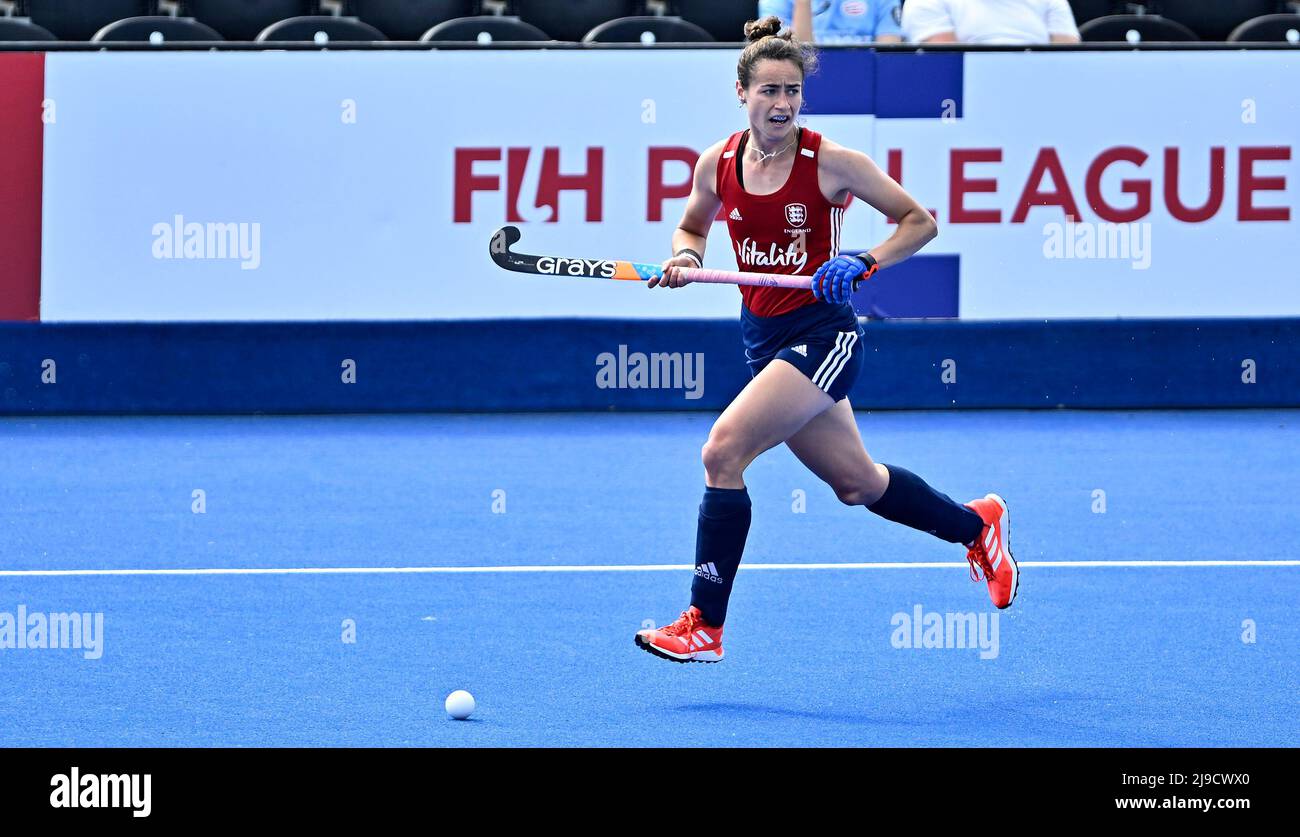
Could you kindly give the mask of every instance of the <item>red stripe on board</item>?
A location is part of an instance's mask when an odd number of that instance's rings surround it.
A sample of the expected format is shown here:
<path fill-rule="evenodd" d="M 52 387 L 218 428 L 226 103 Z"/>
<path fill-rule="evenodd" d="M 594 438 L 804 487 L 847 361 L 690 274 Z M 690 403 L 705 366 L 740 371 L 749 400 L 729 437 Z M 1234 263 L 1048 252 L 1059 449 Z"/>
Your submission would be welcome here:
<path fill-rule="evenodd" d="M 39 320 L 41 252 L 41 213 L 43 138 L 42 103 L 44 96 L 44 53 L 13 53 L 0 55 L 0 152 L 0 320 Z"/>

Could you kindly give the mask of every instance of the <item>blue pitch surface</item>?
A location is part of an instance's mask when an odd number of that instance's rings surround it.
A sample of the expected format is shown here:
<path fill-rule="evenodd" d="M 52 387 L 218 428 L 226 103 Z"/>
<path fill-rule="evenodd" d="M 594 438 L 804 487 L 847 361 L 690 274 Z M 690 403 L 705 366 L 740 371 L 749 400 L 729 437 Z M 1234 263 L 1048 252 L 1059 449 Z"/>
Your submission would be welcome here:
<path fill-rule="evenodd" d="M 782 447 L 760 457 L 747 475 L 755 513 L 745 563 L 956 562 L 945 568 L 748 570 L 736 582 L 721 665 L 674 665 L 635 649 L 631 638 L 644 620 L 667 621 L 687 603 L 701 473 L 698 456 L 713 416 L 704 414 L 0 419 L 0 569 L 335 568 L 679 564 L 681 570 L 431 574 L 0 576 L 0 612 L 104 612 L 103 657 L 88 661 L 76 649 L 0 649 L 0 744 L 94 746 L 465 745 L 1062 745 L 1300 745 L 1300 567 L 1026 567 L 1017 604 L 999 616 L 998 656 L 983 661 L 976 649 L 898 649 L 891 644 L 896 613 L 992 612 L 983 586 L 967 580 L 963 550 L 842 505 Z M 878 461 L 898 462 L 962 501 L 996 489 L 1009 500 L 1019 561 L 1295 560 L 1300 474 L 1298 411 L 1052 412 L 858 413 L 867 448 Z M 447 720 L 441 700 L 457 687 L 473 691 L 480 708 L 468 723 Z M 206 514 L 191 512 L 193 490 L 206 491 Z M 342 642 L 343 620 L 356 620 L 356 643 Z M 795 490 L 806 492 L 806 512 L 793 511 Z M 1105 513 L 1094 513 L 1095 489 L 1105 491 Z M 497 489 L 504 491 L 505 514 L 492 512 Z M 1255 623 L 1255 642 L 1243 642 L 1245 620 Z"/>

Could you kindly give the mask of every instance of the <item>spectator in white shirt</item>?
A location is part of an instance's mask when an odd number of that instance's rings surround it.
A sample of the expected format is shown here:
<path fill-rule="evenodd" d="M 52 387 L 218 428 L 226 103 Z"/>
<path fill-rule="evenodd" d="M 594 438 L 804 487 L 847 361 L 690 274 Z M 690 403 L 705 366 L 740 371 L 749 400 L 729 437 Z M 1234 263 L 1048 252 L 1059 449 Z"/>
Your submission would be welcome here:
<path fill-rule="evenodd" d="M 906 0 L 903 7 L 902 26 L 907 40 L 916 43 L 1026 44 L 1077 43 L 1081 40 L 1067 0 Z"/>

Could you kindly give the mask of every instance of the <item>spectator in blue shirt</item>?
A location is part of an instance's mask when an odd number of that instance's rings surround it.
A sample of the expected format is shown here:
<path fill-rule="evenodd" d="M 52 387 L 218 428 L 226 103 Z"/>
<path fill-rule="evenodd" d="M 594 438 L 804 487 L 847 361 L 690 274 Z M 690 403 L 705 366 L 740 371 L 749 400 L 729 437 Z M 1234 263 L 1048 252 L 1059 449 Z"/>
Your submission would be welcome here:
<path fill-rule="evenodd" d="M 901 43 L 901 0 L 758 0 L 758 19 L 774 14 L 781 19 L 783 24 L 791 28 L 796 39 L 820 44 L 881 43 Z"/>

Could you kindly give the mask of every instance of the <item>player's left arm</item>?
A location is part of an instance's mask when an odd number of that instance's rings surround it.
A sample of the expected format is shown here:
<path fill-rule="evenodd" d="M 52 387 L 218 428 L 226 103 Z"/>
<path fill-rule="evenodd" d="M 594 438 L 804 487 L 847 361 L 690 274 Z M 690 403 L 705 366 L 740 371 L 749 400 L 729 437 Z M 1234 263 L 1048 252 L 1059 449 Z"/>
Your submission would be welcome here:
<path fill-rule="evenodd" d="M 887 174 L 866 154 L 824 139 L 821 145 L 821 165 L 827 173 L 832 195 L 846 190 L 888 217 L 897 219 L 896 229 L 888 239 L 868 251 L 880 268 L 890 267 L 913 255 L 937 235 L 937 223 L 928 211 Z"/>
<path fill-rule="evenodd" d="M 820 266 L 812 276 L 811 289 L 817 299 L 834 304 L 842 304 L 850 299 L 860 283 L 871 278 L 879 268 L 889 267 L 911 256 L 937 235 L 937 224 L 931 215 L 895 181 L 882 171 L 867 155 L 823 139 L 820 152 L 819 182 L 824 174 L 829 181 L 829 193 L 836 197 L 847 191 L 889 217 L 898 219 L 895 231 L 886 241 L 857 256 L 841 254 Z"/>

